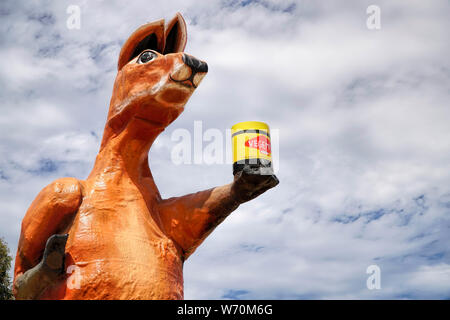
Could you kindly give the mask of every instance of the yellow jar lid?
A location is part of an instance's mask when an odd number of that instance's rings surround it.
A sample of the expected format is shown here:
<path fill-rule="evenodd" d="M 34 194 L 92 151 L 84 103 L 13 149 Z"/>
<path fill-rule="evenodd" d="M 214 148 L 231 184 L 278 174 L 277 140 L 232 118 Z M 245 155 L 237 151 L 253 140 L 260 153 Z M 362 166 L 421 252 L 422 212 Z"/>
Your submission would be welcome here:
<path fill-rule="evenodd" d="M 255 129 L 264 130 L 269 131 L 269 127 L 266 123 L 262 122 L 254 121 L 244 121 L 246 122 L 241 122 L 236 124 L 232 126 L 231 130 L 234 131 L 244 130 Z"/>

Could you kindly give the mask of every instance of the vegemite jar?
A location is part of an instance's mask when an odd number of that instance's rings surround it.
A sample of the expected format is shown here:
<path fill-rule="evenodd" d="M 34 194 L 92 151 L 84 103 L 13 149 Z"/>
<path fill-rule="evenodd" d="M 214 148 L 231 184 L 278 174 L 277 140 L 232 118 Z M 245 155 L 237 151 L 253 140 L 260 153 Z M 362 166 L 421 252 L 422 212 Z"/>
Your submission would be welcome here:
<path fill-rule="evenodd" d="M 231 130 L 233 157 L 233 175 L 247 167 L 254 169 L 259 169 L 261 174 L 273 174 L 271 151 L 270 132 L 269 127 L 265 122 L 247 121 L 238 123 L 232 126 Z"/>

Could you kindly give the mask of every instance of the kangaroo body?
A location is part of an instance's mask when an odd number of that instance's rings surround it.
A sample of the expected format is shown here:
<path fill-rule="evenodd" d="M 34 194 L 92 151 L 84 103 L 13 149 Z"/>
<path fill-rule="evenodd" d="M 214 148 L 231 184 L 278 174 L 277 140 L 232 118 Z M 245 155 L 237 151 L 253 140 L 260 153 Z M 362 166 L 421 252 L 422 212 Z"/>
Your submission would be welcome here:
<path fill-rule="evenodd" d="M 155 138 L 181 114 L 187 101 L 208 71 L 207 64 L 183 53 L 186 41 L 186 31 L 183 18 L 178 14 L 166 26 L 163 19 L 143 26 L 135 31 L 125 43 L 119 56 L 118 69 L 101 146 L 92 171 L 86 180 L 71 178 L 58 179 L 43 189 L 32 203 L 23 220 L 15 265 L 14 292 L 17 299 L 183 299 L 183 263 L 211 232 L 234 210 L 242 203 L 254 198 L 279 183 L 274 175 L 264 176 L 259 173 L 245 170 L 234 176 L 233 183 L 180 197 L 162 199 L 148 166 L 148 152 Z"/>
<path fill-rule="evenodd" d="M 72 286 L 68 285 L 65 276 L 59 282 L 44 293 L 40 298 L 55 299 L 135 299 L 183 299 L 183 249 L 168 236 L 161 221 L 158 205 L 162 200 L 151 177 L 142 177 L 138 182 L 119 167 L 113 167 L 116 171 L 105 177 L 102 171 L 94 173 L 85 181 L 79 182 L 83 191 L 83 199 L 73 221 L 63 233 L 69 234 L 66 246 L 66 268 L 72 265 L 76 266 L 71 276 Z"/>

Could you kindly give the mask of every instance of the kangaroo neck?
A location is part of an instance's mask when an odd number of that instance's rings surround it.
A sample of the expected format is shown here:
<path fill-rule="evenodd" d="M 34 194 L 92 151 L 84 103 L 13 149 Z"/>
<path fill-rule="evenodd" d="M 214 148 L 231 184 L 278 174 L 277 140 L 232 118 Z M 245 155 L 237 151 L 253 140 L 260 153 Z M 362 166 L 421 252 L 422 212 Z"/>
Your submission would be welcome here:
<path fill-rule="evenodd" d="M 95 162 L 94 167 L 88 178 L 97 178 L 107 174 L 115 180 L 120 180 L 124 178 L 130 178 L 131 180 L 139 182 L 144 177 L 151 177 L 150 169 L 148 163 L 148 153 L 152 144 L 157 137 L 164 129 L 163 127 L 158 127 L 153 123 L 142 119 L 132 118 L 129 122 L 125 129 L 116 135 L 110 135 L 111 128 L 106 124 L 104 135 L 108 134 L 109 137 L 103 143 Z"/>

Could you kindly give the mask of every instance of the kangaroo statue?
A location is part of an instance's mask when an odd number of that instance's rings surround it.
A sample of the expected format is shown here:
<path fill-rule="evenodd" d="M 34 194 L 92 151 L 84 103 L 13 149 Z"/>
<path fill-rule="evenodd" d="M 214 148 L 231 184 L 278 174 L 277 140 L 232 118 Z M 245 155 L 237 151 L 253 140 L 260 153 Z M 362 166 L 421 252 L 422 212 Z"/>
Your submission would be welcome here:
<path fill-rule="evenodd" d="M 148 162 L 148 152 L 156 137 L 181 114 L 187 101 L 208 71 L 207 64 L 184 52 L 187 37 L 186 26 L 181 14 L 177 14 L 167 25 L 161 20 L 143 25 L 128 38 L 121 49 L 118 61 L 118 69 L 100 149 L 93 168 L 87 179 L 61 178 L 46 186 L 35 198 L 22 221 L 21 231 L 15 263 L 13 291 L 16 299 L 183 299 L 183 263 L 218 225 L 241 204 L 254 198 L 278 184 L 277 176 L 262 174 L 256 170 L 244 170 L 235 174 L 231 183 L 204 191 L 167 199 L 162 198 L 152 176 Z"/>

